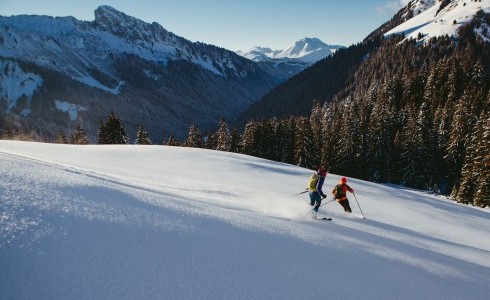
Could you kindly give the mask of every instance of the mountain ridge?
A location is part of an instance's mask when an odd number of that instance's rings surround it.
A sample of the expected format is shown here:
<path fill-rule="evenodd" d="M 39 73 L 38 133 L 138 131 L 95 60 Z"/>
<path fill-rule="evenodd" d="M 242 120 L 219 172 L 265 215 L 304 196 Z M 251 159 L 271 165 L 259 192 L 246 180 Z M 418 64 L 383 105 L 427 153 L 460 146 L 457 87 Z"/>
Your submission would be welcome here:
<path fill-rule="evenodd" d="M 0 17 L 0 59 L 4 65 L 11 65 L 22 72 L 22 77 L 12 77 L 12 73 L 1 73 L 2 84 L 9 83 L 9 89 L 4 88 L 0 92 L 0 105 L 6 118 L 16 118 L 11 123 L 21 122 L 28 129 L 42 135 L 42 127 L 58 128 L 68 132 L 75 122 L 83 122 L 93 140 L 96 134 L 99 121 L 105 118 L 111 110 L 117 110 L 125 122 L 129 122 L 130 132 L 136 131 L 137 123 L 148 119 L 161 119 L 154 125 L 148 124 L 153 139 L 162 139 L 162 130 L 168 135 L 184 137 L 191 123 L 195 123 L 205 131 L 214 128 L 221 116 L 233 121 L 239 113 L 256 101 L 278 81 L 255 64 L 231 51 L 211 45 L 200 43 L 193 43 L 166 30 L 157 23 L 147 23 L 108 6 L 100 6 L 94 11 L 95 19 L 91 21 L 81 21 L 71 17 L 25 16 Z M 23 93 L 24 83 L 19 78 L 24 77 L 31 78 L 28 64 L 45 70 L 51 78 L 42 78 L 34 92 L 26 89 Z M 60 117 L 55 104 L 56 100 L 81 106 L 87 109 L 78 113 L 76 120 Z M 131 109 L 141 116 L 141 120 L 133 120 Z M 43 124 L 37 126 L 33 119 L 41 119 Z M 63 82 L 65 87 L 59 86 L 57 82 Z M 17 93 L 7 93 L 10 89 Z"/>

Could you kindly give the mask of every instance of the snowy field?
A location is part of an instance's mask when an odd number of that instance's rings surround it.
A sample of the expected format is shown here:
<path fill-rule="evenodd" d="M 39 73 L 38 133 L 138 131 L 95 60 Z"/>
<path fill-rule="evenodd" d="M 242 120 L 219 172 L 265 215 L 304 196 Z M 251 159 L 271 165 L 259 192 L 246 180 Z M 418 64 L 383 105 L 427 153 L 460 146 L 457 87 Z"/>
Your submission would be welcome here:
<path fill-rule="evenodd" d="M 376 299 L 490 299 L 490 211 L 462 205 L 418 191 L 390 187 L 349 178 L 366 219 L 359 218 L 361 213 L 355 199 L 348 194 L 355 215 L 346 215 L 338 203 L 332 202 L 321 207 L 320 213 L 333 217 L 333 222 L 313 220 L 305 215 L 309 209 L 307 195 L 292 196 L 305 189 L 311 170 L 242 155 L 198 149 L 157 146 L 82 146 L 0 141 L 0 299 Z M 324 188 L 328 193 L 339 180 L 340 175 L 328 174 Z"/>

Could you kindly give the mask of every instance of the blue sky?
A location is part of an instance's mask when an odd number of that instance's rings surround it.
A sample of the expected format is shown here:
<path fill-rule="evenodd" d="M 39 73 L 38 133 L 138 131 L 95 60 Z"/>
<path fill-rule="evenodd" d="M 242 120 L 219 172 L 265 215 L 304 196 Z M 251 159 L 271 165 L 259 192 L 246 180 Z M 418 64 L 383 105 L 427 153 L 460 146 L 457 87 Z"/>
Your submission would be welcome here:
<path fill-rule="evenodd" d="M 254 46 L 267 46 L 275 50 L 287 48 L 299 39 L 306 37 L 316 37 L 329 44 L 351 45 L 360 41 L 371 32 L 392 17 L 395 12 L 408 2 L 408 0 L 297 0 L 293 1 L 283 0 L 161 0 L 107 0 L 103 1 L 91 0 L 68 1 L 64 0 L 0 0 L 0 15 L 6 16 L 22 14 L 31 14 L 57 16 L 73 16 L 78 19 L 90 21 L 94 19 L 94 10 L 101 5 L 109 5 L 127 14 L 148 22 L 157 22 L 170 31 L 194 42 L 198 41 L 232 50 L 247 50 Z"/>

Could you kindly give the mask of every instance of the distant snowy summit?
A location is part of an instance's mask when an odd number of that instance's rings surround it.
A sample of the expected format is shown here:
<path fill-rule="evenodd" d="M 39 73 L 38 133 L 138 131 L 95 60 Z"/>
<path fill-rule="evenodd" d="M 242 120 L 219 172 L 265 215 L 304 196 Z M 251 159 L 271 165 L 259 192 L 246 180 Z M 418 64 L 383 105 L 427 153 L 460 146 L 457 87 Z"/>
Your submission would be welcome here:
<path fill-rule="evenodd" d="M 248 51 L 237 51 L 238 54 L 249 59 L 257 62 L 272 61 L 285 61 L 290 60 L 305 63 L 311 65 L 319 60 L 331 55 L 340 48 L 344 48 L 344 46 L 336 45 L 329 45 L 316 38 L 305 38 L 295 42 L 295 44 L 284 50 L 275 50 L 265 47 L 254 47 Z"/>
<path fill-rule="evenodd" d="M 331 55 L 341 48 L 345 48 L 344 46 L 336 45 L 329 45 L 316 38 L 305 38 L 296 42 L 291 46 L 284 50 L 272 50 L 271 48 L 263 47 L 254 47 L 248 51 L 237 51 L 237 54 L 255 62 L 265 71 L 275 78 L 284 81 L 297 74 L 322 59 Z"/>
<path fill-rule="evenodd" d="M 486 14 L 490 13 L 490 0 L 417 0 L 415 1 L 410 1 L 408 5 L 403 9 L 404 13 L 403 18 L 407 20 L 387 32 L 384 36 L 389 36 L 395 34 L 405 34 L 407 39 L 411 38 L 426 41 L 434 37 L 442 36 L 446 35 L 456 37 L 458 36 L 458 29 L 463 25 L 467 24 L 472 21 L 478 11 L 482 11 Z M 490 42 L 490 27 L 483 22 L 480 27 L 475 29 L 475 32 L 482 37 L 484 41 Z"/>

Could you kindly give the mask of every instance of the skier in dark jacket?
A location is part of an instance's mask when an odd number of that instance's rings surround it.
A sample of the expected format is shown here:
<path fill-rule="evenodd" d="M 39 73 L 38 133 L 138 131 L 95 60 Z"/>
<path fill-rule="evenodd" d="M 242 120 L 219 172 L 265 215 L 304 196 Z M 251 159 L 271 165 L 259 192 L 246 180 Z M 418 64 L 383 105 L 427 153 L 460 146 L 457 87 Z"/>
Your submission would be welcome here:
<path fill-rule="evenodd" d="M 351 208 L 349 204 L 349 200 L 347 199 L 346 192 L 348 191 L 352 193 L 354 193 L 354 191 L 351 187 L 346 184 L 348 180 L 344 177 L 343 177 L 338 185 L 336 185 L 332 191 L 333 197 L 334 195 L 335 200 L 341 204 L 344 209 L 345 212 L 352 213 L 352 212 Z"/>
<path fill-rule="evenodd" d="M 323 193 L 322 189 L 327 173 L 325 166 L 321 165 L 315 175 L 314 173 L 310 179 L 309 185 L 309 189 L 310 205 L 314 207 L 312 211 L 312 218 L 316 218 L 317 213 L 321 203 L 322 198 L 323 200 L 327 196 Z"/>

